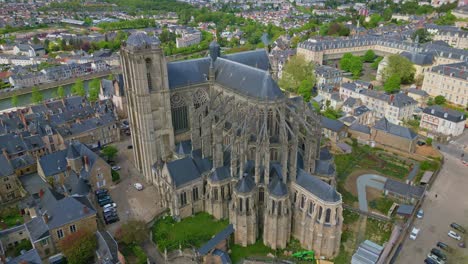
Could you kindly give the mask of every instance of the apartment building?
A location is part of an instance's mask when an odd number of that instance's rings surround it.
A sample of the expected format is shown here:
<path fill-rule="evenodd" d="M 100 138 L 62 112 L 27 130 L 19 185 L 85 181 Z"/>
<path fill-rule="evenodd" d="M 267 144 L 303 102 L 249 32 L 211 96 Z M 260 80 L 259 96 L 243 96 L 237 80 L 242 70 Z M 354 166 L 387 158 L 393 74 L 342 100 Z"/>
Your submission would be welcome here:
<path fill-rule="evenodd" d="M 460 112 L 450 109 L 444 108 L 440 106 L 434 105 L 436 106 L 431 106 L 424 109 L 422 115 L 420 125 L 421 128 L 429 129 L 427 130 L 432 133 L 439 134 L 447 136 L 458 136 L 462 134 L 465 128 L 466 116 L 464 113 Z"/>

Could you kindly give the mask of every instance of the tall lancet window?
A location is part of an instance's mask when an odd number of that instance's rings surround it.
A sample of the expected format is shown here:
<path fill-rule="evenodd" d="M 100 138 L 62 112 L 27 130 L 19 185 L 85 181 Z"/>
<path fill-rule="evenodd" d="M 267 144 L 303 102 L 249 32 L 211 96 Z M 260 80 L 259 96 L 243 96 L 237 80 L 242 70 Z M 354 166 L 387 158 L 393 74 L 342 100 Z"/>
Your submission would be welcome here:
<path fill-rule="evenodd" d="M 147 58 L 146 61 L 146 70 L 147 82 L 148 88 L 150 92 L 153 90 L 153 87 L 151 75 L 152 64 L 151 63 L 151 59 Z"/>

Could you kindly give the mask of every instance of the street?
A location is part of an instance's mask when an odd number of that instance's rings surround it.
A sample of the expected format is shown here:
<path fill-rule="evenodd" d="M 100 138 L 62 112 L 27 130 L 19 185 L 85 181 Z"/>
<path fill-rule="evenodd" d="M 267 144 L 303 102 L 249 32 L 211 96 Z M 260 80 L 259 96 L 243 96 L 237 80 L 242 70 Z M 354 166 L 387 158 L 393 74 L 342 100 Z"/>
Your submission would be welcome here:
<path fill-rule="evenodd" d="M 463 136 L 454 142 L 447 145 L 440 145 L 445 158 L 444 166 L 428 192 L 422 207 L 425 215 L 422 219 L 416 219 L 413 225 L 421 230 L 416 240 L 410 240 L 408 236 L 404 243 L 396 263 L 404 264 L 413 263 L 423 263 L 425 258 L 432 248 L 435 248 L 438 241 L 448 244 L 451 248 L 453 252 L 447 254 L 447 263 L 467 263 L 468 249 L 462 249 L 457 245 L 457 241 L 449 237 L 447 234 L 449 230 L 453 230 L 449 226 L 453 221 L 467 228 L 468 226 L 468 199 L 466 198 L 468 185 L 468 166 L 462 163 L 460 159 L 462 151 L 460 147 L 468 143 L 468 134 L 466 131 Z M 466 237 L 462 236 L 463 240 L 468 241 Z M 465 256 L 464 260 L 461 260 L 461 256 Z"/>

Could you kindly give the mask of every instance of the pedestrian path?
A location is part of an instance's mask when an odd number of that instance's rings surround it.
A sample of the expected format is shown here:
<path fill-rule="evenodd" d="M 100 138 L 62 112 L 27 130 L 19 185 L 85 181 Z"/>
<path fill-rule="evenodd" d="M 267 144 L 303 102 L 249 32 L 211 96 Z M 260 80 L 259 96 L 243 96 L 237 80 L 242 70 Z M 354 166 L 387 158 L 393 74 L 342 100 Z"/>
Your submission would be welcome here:
<path fill-rule="evenodd" d="M 379 175 L 373 174 L 366 174 L 359 176 L 357 179 L 357 188 L 358 194 L 359 208 L 361 211 L 368 212 L 368 204 L 366 194 L 366 187 L 371 187 L 379 190 L 383 190 L 384 188 L 385 183 L 387 180 L 387 178 Z"/>

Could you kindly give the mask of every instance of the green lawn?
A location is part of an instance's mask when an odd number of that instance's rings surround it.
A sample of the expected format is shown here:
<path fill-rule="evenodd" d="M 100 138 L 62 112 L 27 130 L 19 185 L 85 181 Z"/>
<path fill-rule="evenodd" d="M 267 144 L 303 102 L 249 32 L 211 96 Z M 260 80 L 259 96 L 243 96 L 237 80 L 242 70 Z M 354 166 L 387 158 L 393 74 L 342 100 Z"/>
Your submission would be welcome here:
<path fill-rule="evenodd" d="M 343 209 L 343 223 L 346 225 L 354 223 L 358 220 L 360 216 L 359 214 L 346 209 Z"/>
<path fill-rule="evenodd" d="M 23 223 L 24 221 L 23 217 L 21 216 L 20 211 L 16 208 L 6 208 L 1 210 L 0 213 L 0 230 L 12 227 Z"/>
<path fill-rule="evenodd" d="M 389 240 L 391 234 L 392 228 L 392 224 L 389 222 L 384 222 L 373 219 L 369 217 L 368 216 L 367 221 L 365 235 L 365 239 L 371 240 L 372 241 L 380 245 L 382 245 Z"/>
<path fill-rule="evenodd" d="M 394 202 L 390 199 L 386 197 L 380 197 L 380 198 L 373 200 L 369 202 L 369 206 L 373 209 L 374 209 L 386 215 L 388 215 L 387 214 Z"/>
<path fill-rule="evenodd" d="M 437 159 L 435 159 L 430 161 L 428 160 L 424 161 L 420 163 L 420 169 L 417 174 L 415 178 L 415 183 L 419 183 L 425 171 L 430 171 L 434 172 L 438 170 L 440 166 L 440 161 Z"/>
<path fill-rule="evenodd" d="M 228 220 L 217 221 L 212 216 L 207 213 L 199 213 L 191 217 L 184 218 L 179 222 L 175 222 L 172 217 L 168 216 L 160 219 L 155 223 L 152 229 L 153 234 L 153 238 L 162 252 L 165 248 L 169 251 L 179 248 L 179 244 L 183 249 L 191 246 L 200 247 L 209 240 L 216 234 L 225 228 L 228 224 Z"/>
<path fill-rule="evenodd" d="M 141 246 L 137 245 L 128 245 L 121 243 L 119 245 L 119 250 L 123 255 L 128 263 L 145 264 L 147 263 L 147 256 Z"/>
<path fill-rule="evenodd" d="M 247 257 L 266 257 L 268 253 L 270 253 L 274 254 L 275 251 L 268 247 L 263 244 L 262 240 L 258 240 L 255 244 L 245 247 L 239 246 L 241 245 L 232 244 L 231 247 L 231 254 L 230 254 L 232 262 L 234 264 L 240 263 L 241 260 Z"/>

